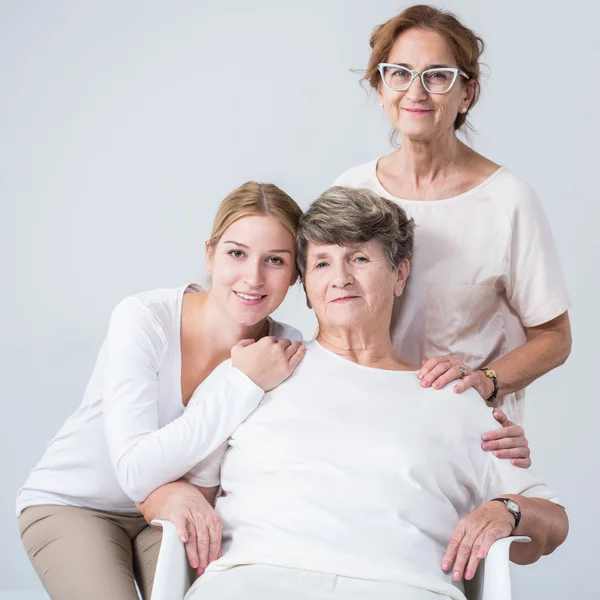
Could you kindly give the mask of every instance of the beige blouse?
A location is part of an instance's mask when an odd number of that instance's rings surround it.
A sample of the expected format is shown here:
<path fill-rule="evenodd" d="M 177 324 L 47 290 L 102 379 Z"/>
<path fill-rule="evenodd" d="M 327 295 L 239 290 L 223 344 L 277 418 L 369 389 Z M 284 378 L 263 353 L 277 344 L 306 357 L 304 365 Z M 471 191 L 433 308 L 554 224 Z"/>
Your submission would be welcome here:
<path fill-rule="evenodd" d="M 503 167 L 478 186 L 453 198 L 434 201 L 407 200 L 394 197 L 385 190 L 376 177 L 376 159 L 346 171 L 335 181 L 335 185 L 367 188 L 398 203 L 416 222 L 414 251 L 409 279 L 403 295 L 395 305 L 392 324 L 392 339 L 397 352 L 407 360 L 416 364 L 432 356 L 450 354 L 462 360 L 472 368 L 478 368 L 498 359 L 526 341 L 525 328 L 540 325 L 564 313 L 570 304 L 550 227 L 537 196 L 530 186 Z M 500 397 L 497 403 L 515 423 L 523 423 L 525 392 Z"/>

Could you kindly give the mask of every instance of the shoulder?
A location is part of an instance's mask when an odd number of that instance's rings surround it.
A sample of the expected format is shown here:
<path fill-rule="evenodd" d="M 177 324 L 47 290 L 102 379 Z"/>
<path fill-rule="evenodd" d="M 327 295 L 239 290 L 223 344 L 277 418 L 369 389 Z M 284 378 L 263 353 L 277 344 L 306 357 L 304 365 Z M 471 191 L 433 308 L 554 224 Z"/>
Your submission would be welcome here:
<path fill-rule="evenodd" d="M 166 311 L 171 311 L 177 308 L 177 304 L 185 290 L 188 286 L 182 286 L 175 288 L 167 288 L 144 291 L 131 296 L 125 299 L 125 301 L 131 300 L 136 302 L 150 312 L 158 315 Z"/>
<path fill-rule="evenodd" d="M 111 327 L 127 331 L 142 331 L 149 335 L 157 336 L 164 342 L 166 338 L 166 332 L 170 329 L 178 315 L 178 302 L 183 292 L 183 288 L 175 288 L 171 289 L 157 289 L 138 293 L 127 297 L 120 301 L 113 310 L 111 316 Z"/>
<path fill-rule="evenodd" d="M 477 391 L 471 388 L 460 394 L 454 393 L 453 388 L 457 381 L 453 381 L 440 390 L 435 390 L 430 388 L 424 389 L 419 386 L 419 392 L 423 397 L 423 401 L 428 401 L 435 405 L 436 411 L 444 416 L 442 420 L 450 426 L 453 421 L 464 432 L 470 432 L 476 437 L 488 431 L 500 428 L 500 424 L 495 420 L 492 414 L 492 409 L 488 407 Z"/>
<path fill-rule="evenodd" d="M 543 209 L 538 196 L 534 189 L 528 182 L 516 175 L 506 168 L 502 167 L 486 188 L 487 195 L 498 204 L 507 215 L 513 224 L 518 215 L 524 214 L 525 215 L 531 214 L 535 215 L 543 213 Z"/>
<path fill-rule="evenodd" d="M 334 186 L 355 187 L 370 187 L 371 184 L 376 172 L 376 167 L 379 157 L 378 157 L 365 163 L 352 167 L 337 177 L 333 184 Z"/>
<path fill-rule="evenodd" d="M 279 339 L 289 339 L 293 343 L 298 341 L 302 341 L 303 337 L 301 332 L 295 328 L 287 324 L 270 319 L 270 327 L 269 334 Z"/>

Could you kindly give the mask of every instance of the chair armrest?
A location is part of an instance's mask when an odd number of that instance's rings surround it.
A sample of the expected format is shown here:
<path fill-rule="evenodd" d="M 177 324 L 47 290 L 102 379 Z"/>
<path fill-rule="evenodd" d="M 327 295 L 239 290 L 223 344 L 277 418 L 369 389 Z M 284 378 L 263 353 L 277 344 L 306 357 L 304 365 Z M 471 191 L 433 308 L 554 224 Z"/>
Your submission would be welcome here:
<path fill-rule="evenodd" d="M 151 600 L 182 600 L 190 586 L 190 577 L 187 558 L 184 545 L 179 539 L 174 525 L 170 521 L 158 520 L 153 520 L 151 524 L 158 527 L 162 527 L 162 538 L 157 563 L 151 596 Z"/>
<path fill-rule="evenodd" d="M 187 558 L 184 545 L 179 539 L 174 525 L 170 521 L 158 520 L 153 520 L 151 524 L 158 527 L 162 527 L 163 533 L 156 569 L 152 591 L 151 600 L 182 600 L 190 586 L 190 577 Z M 513 542 L 528 543 L 531 539 L 525 536 L 510 536 L 496 541 L 491 547 L 486 558 L 480 562 L 475 578 L 465 584 L 466 595 L 469 600 L 512 600 L 509 564 L 509 557 L 510 547 Z"/>
<path fill-rule="evenodd" d="M 487 556 L 479 565 L 474 579 L 464 584 L 468 600 L 512 600 L 511 583 L 510 579 L 509 558 L 510 547 L 513 542 L 528 543 L 531 539 L 525 536 L 512 536 L 498 540 L 491 546 Z"/>

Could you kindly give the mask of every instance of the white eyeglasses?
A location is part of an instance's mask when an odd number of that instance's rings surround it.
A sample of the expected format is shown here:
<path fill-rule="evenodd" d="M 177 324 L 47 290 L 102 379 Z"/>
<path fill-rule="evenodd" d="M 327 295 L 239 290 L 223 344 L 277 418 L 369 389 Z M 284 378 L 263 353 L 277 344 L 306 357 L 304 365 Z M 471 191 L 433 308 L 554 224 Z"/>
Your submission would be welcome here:
<path fill-rule="evenodd" d="M 415 78 L 419 76 L 425 90 L 430 93 L 435 94 L 443 94 L 448 92 L 453 86 L 458 76 L 461 75 L 466 79 L 470 79 L 468 75 L 462 71 L 456 68 L 434 68 L 426 70 L 421 73 L 400 65 L 388 63 L 378 63 L 378 69 L 384 83 L 387 87 L 395 91 L 404 91 L 408 90 Z"/>

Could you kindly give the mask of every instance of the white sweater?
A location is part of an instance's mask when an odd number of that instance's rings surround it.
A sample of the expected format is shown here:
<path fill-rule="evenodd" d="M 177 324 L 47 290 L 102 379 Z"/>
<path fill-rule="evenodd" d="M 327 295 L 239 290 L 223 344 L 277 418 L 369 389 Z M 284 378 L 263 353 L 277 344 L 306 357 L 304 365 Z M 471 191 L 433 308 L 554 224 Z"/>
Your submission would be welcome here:
<path fill-rule="evenodd" d="M 211 379 L 213 384 L 196 389 L 187 409 L 182 405 L 180 332 L 182 299 L 185 291 L 198 292 L 202 289 L 194 285 L 186 285 L 178 288 L 149 291 L 125 299 L 113 310 L 106 338 L 100 350 L 94 370 L 80 406 L 66 421 L 18 493 L 16 513 L 31 505 L 54 504 L 85 507 L 114 512 L 136 513 L 135 502 L 143 501 L 153 490 L 182 476 L 221 445 L 235 429 L 259 404 L 265 394 L 247 376 L 227 362 L 219 367 L 220 377 Z M 302 337 L 297 330 L 270 320 L 270 335 L 297 341 Z M 203 481 L 203 485 L 217 485 L 218 481 Z"/>
<path fill-rule="evenodd" d="M 316 341 L 308 342 L 306 355 L 290 379 L 266 394 L 259 407 L 233 432 L 221 468 L 222 495 L 215 506 L 224 524 L 223 556 L 208 567 L 211 572 L 243 565 L 270 565 L 362 579 L 398 582 L 461 600 L 465 597 L 441 567 L 443 554 L 458 520 L 487 501 L 508 493 L 559 501 L 531 469 L 522 469 L 481 450 L 481 433 L 500 427 L 475 390 L 455 395 L 450 384 L 443 390 L 423 389 L 414 371 L 390 371 L 358 365 L 325 349 Z"/>

